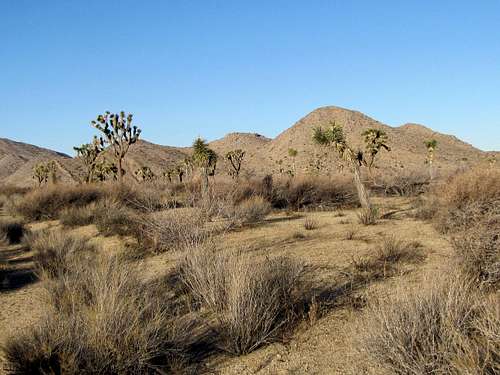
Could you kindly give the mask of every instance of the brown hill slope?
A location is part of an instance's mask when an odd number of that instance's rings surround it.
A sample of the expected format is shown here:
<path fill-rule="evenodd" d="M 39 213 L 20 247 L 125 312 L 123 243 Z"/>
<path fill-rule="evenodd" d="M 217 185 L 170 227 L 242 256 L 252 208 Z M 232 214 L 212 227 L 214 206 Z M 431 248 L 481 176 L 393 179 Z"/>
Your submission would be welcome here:
<path fill-rule="evenodd" d="M 438 167 L 446 170 L 458 167 L 464 163 L 471 164 L 479 162 L 485 158 L 485 153 L 460 140 L 453 136 L 441 134 L 421 125 L 409 124 L 398 127 L 391 127 L 373 119 L 359 112 L 331 106 L 317 109 L 300 120 L 290 128 L 283 132 L 269 144 L 267 155 L 275 160 L 283 159 L 288 160 L 287 153 L 289 148 L 293 148 L 299 151 L 296 161 L 298 171 L 306 169 L 311 160 L 319 151 L 318 147 L 313 144 L 311 137 L 314 128 L 319 126 L 326 127 L 333 121 L 343 126 L 348 141 L 354 148 L 363 150 L 364 146 L 361 133 L 368 128 L 377 128 L 382 129 L 388 134 L 391 152 L 381 151 L 377 165 L 385 169 L 395 171 L 403 168 L 413 170 L 421 168 L 424 164 L 426 153 L 424 141 L 434 137 L 438 142 L 438 148 L 436 152 L 435 161 Z M 334 160 L 338 160 L 336 155 L 329 155 Z"/>
<path fill-rule="evenodd" d="M 435 163 L 438 169 L 444 172 L 486 161 L 494 152 L 487 153 L 475 148 L 453 136 L 439 133 L 422 125 L 408 123 L 399 127 L 391 127 L 367 116 L 360 112 L 332 106 L 317 108 L 274 139 L 270 139 L 256 133 L 231 133 L 220 139 L 210 142 L 210 146 L 219 154 L 219 174 L 228 170 L 223 157 L 228 150 L 241 149 L 247 151 L 242 174 L 249 175 L 262 175 L 292 168 L 293 160 L 288 155 L 288 148 L 295 148 L 298 152 L 295 162 L 297 174 L 304 174 L 312 171 L 311 165 L 316 164 L 318 158 L 322 158 L 323 170 L 329 173 L 337 173 L 341 168 L 341 164 L 334 152 L 314 146 L 311 138 L 313 129 L 318 126 L 327 127 L 333 121 L 343 126 L 348 142 L 355 148 L 363 149 L 362 131 L 369 128 L 381 128 L 387 133 L 392 152 L 382 151 L 375 165 L 385 172 L 397 173 L 423 169 L 426 155 L 425 140 L 435 138 L 438 142 L 438 149 L 435 155 Z M 0 138 L 0 177 L 5 182 L 21 185 L 32 185 L 31 171 L 34 164 L 46 160 L 57 160 L 60 171 L 60 178 L 66 181 L 77 180 L 82 176 L 82 165 L 78 160 L 57 152 L 18 142 Z M 158 145 L 142 140 L 131 147 L 125 163 L 128 178 L 134 177 L 132 172 L 143 166 L 150 166 L 155 174 L 160 175 L 167 169 L 182 161 L 191 153 L 191 149 Z"/>

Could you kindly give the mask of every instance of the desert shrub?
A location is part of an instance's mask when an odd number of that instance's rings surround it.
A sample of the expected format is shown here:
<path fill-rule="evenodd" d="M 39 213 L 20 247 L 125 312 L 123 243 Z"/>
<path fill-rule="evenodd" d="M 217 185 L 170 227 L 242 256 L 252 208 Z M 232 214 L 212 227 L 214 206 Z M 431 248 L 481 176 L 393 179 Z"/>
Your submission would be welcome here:
<path fill-rule="evenodd" d="M 371 206 L 373 207 L 368 208 L 364 208 L 360 209 L 357 214 L 359 223 L 366 225 L 375 225 L 379 217 L 379 211 L 377 207 Z"/>
<path fill-rule="evenodd" d="M 179 319 L 174 315 L 168 301 L 161 292 L 158 285 L 145 284 L 140 277 L 139 270 L 114 258 L 104 257 L 97 262 L 90 264 L 85 261 L 79 262 L 70 262 L 71 271 L 64 277 L 55 282 L 59 287 L 59 292 L 67 303 L 57 306 L 49 307 L 47 317 L 37 325 L 29 329 L 22 334 L 11 338 L 4 347 L 7 370 L 16 373 L 44 374 L 49 373 L 88 374 L 126 374 L 163 373 L 182 363 L 183 351 L 192 341 L 194 324 L 190 321 Z"/>
<path fill-rule="evenodd" d="M 223 210 L 223 216 L 227 218 L 235 225 L 241 225 L 254 223 L 262 221 L 271 211 L 271 207 L 270 203 L 260 196 L 252 196 L 238 204 L 227 207 Z"/>
<path fill-rule="evenodd" d="M 29 191 L 30 189 L 26 187 L 21 187 L 14 185 L 4 184 L 0 184 L 0 195 L 6 196 L 8 197 L 12 195 L 23 195 Z"/>
<path fill-rule="evenodd" d="M 17 219 L 0 219 L 0 244 L 4 243 L 5 244 L 15 244 L 20 243 L 22 239 L 26 232 L 26 229 L 23 222 Z"/>
<path fill-rule="evenodd" d="M 319 226 L 318 222 L 315 220 L 311 218 L 306 218 L 303 224 L 305 230 L 314 230 L 318 228 Z"/>
<path fill-rule="evenodd" d="M 374 250 L 373 255 L 354 260 L 351 266 L 351 274 L 356 275 L 357 281 L 368 282 L 393 276 L 398 273 L 400 265 L 418 263 L 422 261 L 426 258 L 420 243 L 415 241 L 404 241 L 392 236 L 384 239 Z"/>
<path fill-rule="evenodd" d="M 139 226 L 137 227 L 138 237 L 140 243 L 156 252 L 162 252 L 175 249 L 177 250 L 203 243 L 207 239 L 211 232 L 210 228 L 206 227 L 207 219 L 201 210 L 190 208 L 182 208 L 163 211 L 142 216 L 138 220 Z"/>
<path fill-rule="evenodd" d="M 477 169 L 455 175 L 448 179 L 446 185 L 437 189 L 427 201 L 426 210 L 433 219 L 438 230 L 451 235 L 453 248 L 462 271 L 481 286 L 496 287 L 500 280 L 500 242 L 498 234 L 500 230 L 500 170 L 483 170 Z"/>
<path fill-rule="evenodd" d="M 78 262 L 84 257 L 95 252 L 95 247 L 89 244 L 87 239 L 70 235 L 61 231 L 55 231 L 48 230 L 34 233 L 27 237 L 27 243 L 31 250 L 35 253 L 34 260 L 36 271 L 39 277 L 52 279 L 60 277 L 68 273 L 68 263 L 73 262 L 76 258 Z"/>
<path fill-rule="evenodd" d="M 301 264 L 287 257 L 280 257 L 272 259 L 252 260 L 240 253 L 224 253 L 212 248 L 198 248 L 187 253 L 180 267 L 181 278 L 196 299 L 212 312 L 217 323 L 215 329 L 221 338 L 224 349 L 231 353 L 242 354 L 250 352 L 262 345 L 276 339 L 278 334 L 290 320 L 294 304 L 297 299 L 296 293 L 303 268 Z"/>
<path fill-rule="evenodd" d="M 408 197 L 417 196 L 424 193 L 428 190 L 430 181 L 429 182 L 428 174 L 420 171 L 402 171 L 395 174 L 383 174 L 377 178 L 377 183 L 369 187 L 371 191 L 381 193 L 387 196 L 397 196 Z"/>
<path fill-rule="evenodd" d="M 322 207 L 326 208 L 349 207 L 354 207 L 358 205 L 352 182 L 344 179 L 331 179 L 316 177 L 304 177 L 277 181 L 274 185 L 274 190 L 271 204 L 276 208 L 290 208 L 296 210 L 308 207 Z"/>
<path fill-rule="evenodd" d="M 97 208 L 95 202 L 90 204 L 82 207 L 70 208 L 66 208 L 61 211 L 59 215 L 59 219 L 62 224 L 69 227 L 89 225 L 96 221 L 96 210 Z"/>
<path fill-rule="evenodd" d="M 481 295 L 469 284 L 459 279 L 439 286 L 434 286 L 424 291 L 405 291 L 397 294 L 388 301 L 383 300 L 373 306 L 366 314 L 364 323 L 358 329 L 359 333 L 356 342 L 357 349 L 368 359 L 372 372 L 378 374 L 384 369 L 384 373 L 405 375 L 440 374 L 497 374 L 499 369 L 500 342 L 498 338 L 500 323 L 499 302 L 498 298 L 488 299 Z"/>
<path fill-rule="evenodd" d="M 95 224 L 100 233 L 106 236 L 118 235 L 125 236 L 133 236 L 137 237 L 140 236 L 138 215 L 130 208 L 116 200 L 111 198 L 109 198 L 99 202 L 96 206 L 94 212 L 95 220 Z"/>
<path fill-rule="evenodd" d="M 479 284 L 486 287 L 496 287 L 500 285 L 500 204 L 498 212 L 488 212 L 479 221 L 452 235 L 452 244 L 457 256 L 459 264 L 466 275 Z"/>
<path fill-rule="evenodd" d="M 14 206 L 17 213 L 30 220 L 51 219 L 56 219 L 62 210 L 70 207 L 74 208 L 84 206 L 96 201 L 104 196 L 103 189 L 96 185 L 55 185 L 36 189 L 29 192 Z"/>

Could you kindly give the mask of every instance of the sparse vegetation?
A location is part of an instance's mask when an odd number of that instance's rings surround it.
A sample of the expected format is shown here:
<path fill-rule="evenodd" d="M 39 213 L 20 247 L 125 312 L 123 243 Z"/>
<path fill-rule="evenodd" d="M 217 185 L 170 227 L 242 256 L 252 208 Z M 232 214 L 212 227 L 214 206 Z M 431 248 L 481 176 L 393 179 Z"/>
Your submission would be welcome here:
<path fill-rule="evenodd" d="M 497 297 L 486 298 L 476 291 L 473 286 L 462 280 L 455 280 L 445 285 L 433 286 L 422 292 L 401 291 L 389 300 L 382 300 L 367 313 L 365 323 L 359 329 L 360 333 L 356 345 L 363 356 L 371 361 L 371 373 L 380 373 L 381 369 L 391 374 L 427 374 L 431 373 L 448 374 L 496 374 L 500 368 L 498 360 L 500 352 L 500 346 L 498 338 L 499 317 Z"/>
<path fill-rule="evenodd" d="M 318 228 L 319 227 L 319 223 L 315 220 L 310 218 L 306 218 L 303 225 L 305 230 L 314 230 Z"/>
<path fill-rule="evenodd" d="M 181 278 L 200 304 L 209 308 L 217 322 L 216 329 L 221 336 L 225 350 L 237 354 L 249 353 L 264 344 L 277 339 L 277 334 L 288 322 L 293 309 L 295 292 L 302 272 L 302 266 L 291 259 L 283 257 L 254 262 L 242 254 L 234 254 L 204 248 L 193 250 L 187 254 L 181 266 Z"/>

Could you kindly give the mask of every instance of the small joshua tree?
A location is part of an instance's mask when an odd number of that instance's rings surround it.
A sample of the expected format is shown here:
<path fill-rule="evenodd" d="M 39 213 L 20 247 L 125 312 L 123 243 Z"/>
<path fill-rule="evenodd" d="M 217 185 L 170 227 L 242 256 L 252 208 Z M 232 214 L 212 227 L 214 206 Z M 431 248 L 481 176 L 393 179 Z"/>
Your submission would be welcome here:
<path fill-rule="evenodd" d="M 86 176 L 85 180 L 88 184 L 93 181 L 96 170 L 96 167 L 98 163 L 98 158 L 104 149 L 104 145 L 102 139 L 98 139 L 96 136 L 91 143 L 83 144 L 79 147 L 72 147 L 76 152 L 78 157 L 82 160 L 86 170 Z"/>
<path fill-rule="evenodd" d="M 183 177 L 185 173 L 184 168 L 182 165 L 177 165 L 174 169 L 176 175 L 177 175 L 179 183 L 182 183 L 183 181 Z"/>
<path fill-rule="evenodd" d="M 33 168 L 33 177 L 37 182 L 40 187 L 43 184 L 47 183 L 49 176 L 49 172 L 46 167 L 46 164 L 42 163 L 37 163 Z"/>
<path fill-rule="evenodd" d="M 153 172 L 149 166 L 143 166 L 135 171 L 135 176 L 141 181 L 150 181 L 154 179 L 155 177 L 154 173 Z"/>
<path fill-rule="evenodd" d="M 192 159 L 192 157 L 188 156 L 186 157 L 185 157 L 182 163 L 182 165 L 184 169 L 186 177 L 192 176 L 190 175 L 192 174 L 194 167 L 194 163 Z"/>
<path fill-rule="evenodd" d="M 174 172 L 173 169 L 167 169 L 167 170 L 163 172 L 163 175 L 171 184 L 172 180 L 172 176 Z"/>
<path fill-rule="evenodd" d="M 101 131 L 105 137 L 100 139 L 102 144 L 109 144 L 112 150 L 116 165 L 118 169 L 118 179 L 121 183 L 123 180 L 123 168 L 122 166 L 123 160 L 129 149 L 130 145 L 136 143 L 139 138 L 141 131 L 136 125 L 132 126 L 132 114 L 125 115 L 123 111 L 118 114 L 111 114 L 110 112 L 106 111 L 104 115 L 99 115 L 96 120 L 91 122 L 92 126 Z"/>
<path fill-rule="evenodd" d="M 291 148 L 288 149 L 288 154 L 292 159 L 292 173 L 289 174 L 294 175 L 295 175 L 296 169 L 296 163 L 295 163 L 297 155 L 298 155 L 298 150 Z"/>
<path fill-rule="evenodd" d="M 340 157 L 348 163 L 352 171 L 356 188 L 361 206 L 367 211 L 371 212 L 373 211 L 367 191 L 361 179 L 360 168 L 364 161 L 363 157 L 363 153 L 359 151 L 355 152 L 347 143 L 342 126 L 338 125 L 335 123 L 331 123 L 330 127 L 326 129 L 319 127 L 315 128 L 313 132 L 313 140 L 316 144 L 333 147 L 338 153 Z"/>
<path fill-rule="evenodd" d="M 217 154 L 213 150 L 209 148 L 208 144 L 201 138 L 197 138 L 193 144 L 193 154 L 192 158 L 194 163 L 199 167 L 202 173 L 203 181 L 203 191 L 205 194 L 208 190 L 209 183 L 208 179 L 209 175 L 214 177 L 217 163 Z"/>
<path fill-rule="evenodd" d="M 56 183 L 56 178 L 57 166 L 56 162 L 52 160 L 46 163 L 40 163 L 36 164 L 33 168 L 33 178 L 37 181 L 39 186 L 46 184 L 49 180 L 53 183 Z"/>
<path fill-rule="evenodd" d="M 241 168 L 243 160 L 246 152 L 240 149 L 236 149 L 238 150 L 229 151 L 225 156 L 226 160 L 228 160 L 230 167 L 229 173 L 232 178 L 238 178 Z"/>
<path fill-rule="evenodd" d="M 375 162 L 375 158 L 381 149 L 385 149 L 387 151 L 391 150 L 387 143 L 388 139 L 387 135 L 384 130 L 375 128 L 371 128 L 366 130 L 361 134 L 364 138 L 366 154 L 370 155 L 366 162 L 369 172 L 370 176 L 372 176 L 372 168 Z"/>
<path fill-rule="evenodd" d="M 92 180 L 101 181 L 105 181 L 111 177 L 115 180 L 117 179 L 118 169 L 114 163 L 108 161 L 108 160 L 104 159 L 96 162 L 93 172 L 93 176 Z"/>
<path fill-rule="evenodd" d="M 424 144 L 427 149 L 427 153 L 426 162 L 429 166 L 429 176 L 431 180 L 434 178 L 434 171 L 433 166 L 435 149 L 436 151 L 438 144 L 437 140 L 433 139 L 431 139 L 429 140 L 424 141 Z"/>

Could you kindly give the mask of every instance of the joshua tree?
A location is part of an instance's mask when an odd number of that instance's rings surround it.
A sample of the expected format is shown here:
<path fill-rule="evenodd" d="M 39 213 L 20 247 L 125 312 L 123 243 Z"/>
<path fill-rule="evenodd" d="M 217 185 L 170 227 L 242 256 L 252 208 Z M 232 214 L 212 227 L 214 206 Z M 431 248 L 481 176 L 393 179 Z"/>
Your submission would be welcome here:
<path fill-rule="evenodd" d="M 163 176 L 167 178 L 170 183 L 172 182 L 172 178 L 173 170 L 171 169 L 167 169 L 164 173 L 163 171 Z"/>
<path fill-rule="evenodd" d="M 431 181 L 434 177 L 433 163 L 434 161 L 434 153 L 437 148 L 438 144 L 437 140 L 433 139 L 428 140 L 424 141 L 424 144 L 427 149 L 427 153 L 426 162 L 429 166 L 429 174 Z"/>
<path fill-rule="evenodd" d="M 56 178 L 57 166 L 56 162 L 52 160 L 46 163 L 40 163 L 36 164 L 33 168 L 33 178 L 37 181 L 39 186 L 46 183 L 50 180 L 52 183 L 56 183 Z"/>
<path fill-rule="evenodd" d="M 184 169 L 182 165 L 177 165 L 174 170 L 178 178 L 180 184 L 181 183 L 183 182 L 183 177 L 185 173 Z"/>
<path fill-rule="evenodd" d="M 80 157 L 85 166 L 86 170 L 86 182 L 89 183 L 93 181 L 95 172 L 96 166 L 98 162 L 98 158 L 101 153 L 104 149 L 104 145 L 102 139 L 98 139 L 96 136 L 91 143 L 83 144 L 79 147 L 72 147 L 76 152 L 78 157 Z"/>
<path fill-rule="evenodd" d="M 372 211 L 372 208 L 366 188 L 361 180 L 360 171 L 360 167 L 363 163 L 363 153 L 359 151 L 355 152 L 347 143 L 342 126 L 338 125 L 335 123 L 331 123 L 330 127 L 326 129 L 319 127 L 315 128 L 313 132 L 313 141 L 319 145 L 328 146 L 332 146 L 338 153 L 342 159 L 346 161 L 349 165 L 353 174 L 354 180 L 361 206 L 368 211 Z"/>
<path fill-rule="evenodd" d="M 201 138 L 197 138 L 193 144 L 193 154 L 192 158 L 194 163 L 200 168 L 202 172 L 203 182 L 203 192 L 207 193 L 209 184 L 208 179 L 209 176 L 214 176 L 216 168 L 217 160 L 217 154 L 213 150 L 209 148 L 208 144 Z"/>
<path fill-rule="evenodd" d="M 186 177 L 189 177 L 192 173 L 194 168 L 194 164 L 192 158 L 193 157 L 188 156 L 186 157 L 185 157 L 182 163 L 185 173 Z"/>
<path fill-rule="evenodd" d="M 245 156 L 245 151 L 244 151 L 240 149 L 236 149 L 238 150 L 229 151 L 225 156 L 226 160 L 228 160 L 231 168 L 229 172 L 232 178 L 238 178 L 241 168 L 244 156 Z"/>
<path fill-rule="evenodd" d="M 288 149 L 288 154 L 292 159 L 292 167 L 293 175 L 295 175 L 296 168 L 295 163 L 296 158 L 298 154 L 298 150 L 291 148 Z"/>
<path fill-rule="evenodd" d="M 95 164 L 93 172 L 93 180 L 102 181 L 100 182 L 107 180 L 110 176 L 114 179 L 117 180 L 118 169 L 115 164 L 108 161 L 104 159 L 105 160 L 97 161 Z"/>
<path fill-rule="evenodd" d="M 370 155 L 366 163 L 368 167 L 370 176 L 372 176 L 372 168 L 374 164 L 376 156 L 382 148 L 390 152 L 390 147 L 386 144 L 388 140 L 387 134 L 381 129 L 371 128 L 364 131 L 362 135 L 364 138 L 366 154 Z"/>
<path fill-rule="evenodd" d="M 153 172 L 150 167 L 146 166 L 143 166 L 135 171 L 135 174 L 137 178 L 141 181 L 150 181 L 154 179 L 155 177 L 154 173 Z"/>
<path fill-rule="evenodd" d="M 139 138 L 141 131 L 136 125 L 132 126 L 132 114 L 125 115 L 123 111 L 118 114 L 111 114 L 107 110 L 104 115 L 99 115 L 96 120 L 91 122 L 92 126 L 101 131 L 105 137 L 100 139 L 102 144 L 109 144 L 112 148 L 116 166 L 118 169 L 118 179 L 121 183 L 123 179 L 123 172 L 122 163 L 125 156 L 129 149 L 130 145 L 136 143 Z"/>

